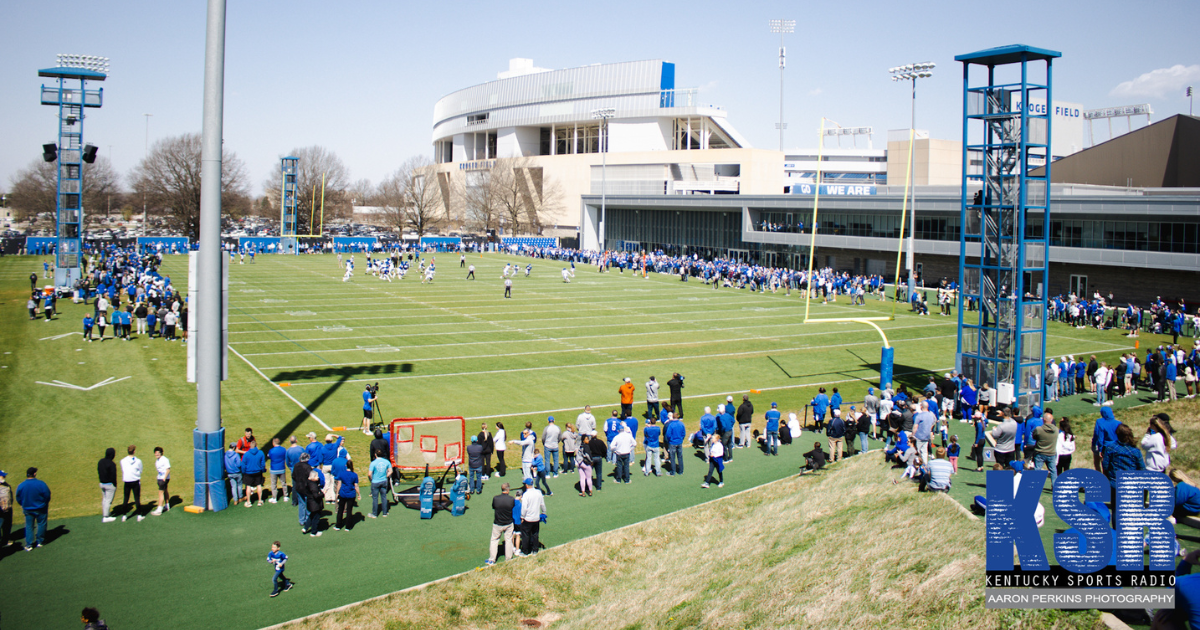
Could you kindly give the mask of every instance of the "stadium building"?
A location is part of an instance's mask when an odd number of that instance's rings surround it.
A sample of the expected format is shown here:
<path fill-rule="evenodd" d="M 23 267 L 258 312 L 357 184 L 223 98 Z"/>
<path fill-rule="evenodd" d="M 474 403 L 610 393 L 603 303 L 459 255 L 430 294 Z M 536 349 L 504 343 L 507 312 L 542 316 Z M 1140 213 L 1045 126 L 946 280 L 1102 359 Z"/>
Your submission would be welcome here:
<path fill-rule="evenodd" d="M 440 99 L 434 107 L 433 146 L 442 197 L 454 222 L 479 224 L 469 205 L 453 192 L 484 187 L 497 160 L 520 160 L 515 187 L 529 207 L 541 208 L 539 228 L 547 235 L 575 237 L 580 223 L 581 196 L 601 193 L 602 182 L 606 193 L 632 195 L 712 195 L 777 194 L 782 191 L 783 154 L 750 148 L 720 107 L 702 102 L 697 88 L 676 88 L 674 63 L 657 60 L 602 64 L 559 70 L 536 69 L 530 60 L 514 59 L 496 80 L 459 90 Z M 533 232 L 525 225 L 518 231 Z"/>
<path fill-rule="evenodd" d="M 1175 116 L 1057 160 L 1052 172 L 1050 225 L 1032 220 L 1028 228 L 1035 235 L 1048 234 L 1050 247 L 1049 296 L 1068 292 L 1113 294 L 1118 301 L 1148 302 L 1159 296 L 1173 301 L 1183 297 L 1192 309 L 1200 302 L 1200 135 L 1200 117 Z M 603 213 L 599 196 L 584 196 L 583 247 L 727 257 L 774 266 L 807 267 L 816 184 L 792 184 L 791 194 L 693 197 L 634 195 L 608 196 Z M 894 278 L 904 199 L 903 175 L 889 178 L 887 186 L 833 183 L 821 177 L 815 265 Z M 954 185 L 918 183 L 914 191 L 916 208 L 915 273 L 929 287 L 942 278 L 957 279 L 962 196 L 961 171 Z"/>

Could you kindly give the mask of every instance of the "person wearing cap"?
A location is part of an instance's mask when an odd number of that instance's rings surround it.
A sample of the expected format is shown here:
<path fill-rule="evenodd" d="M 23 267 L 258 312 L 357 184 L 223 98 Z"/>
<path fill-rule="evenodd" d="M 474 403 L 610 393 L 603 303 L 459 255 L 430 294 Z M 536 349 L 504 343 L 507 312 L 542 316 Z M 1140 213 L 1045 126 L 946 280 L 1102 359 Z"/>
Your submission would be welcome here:
<path fill-rule="evenodd" d="M 632 416 L 632 410 L 633 398 L 635 387 L 632 383 L 630 378 L 626 377 L 619 388 L 620 402 L 620 408 L 621 418 Z"/>
<path fill-rule="evenodd" d="M 778 410 L 776 402 L 772 402 L 769 410 L 765 413 L 766 427 L 766 435 L 767 453 L 773 456 L 778 456 L 780 414 Z"/>
<path fill-rule="evenodd" d="M 16 494 L 16 499 L 23 509 L 25 522 L 26 534 L 25 551 L 30 551 L 36 547 L 41 547 L 44 543 L 51 492 L 46 483 L 36 478 L 38 469 L 30 466 L 27 470 L 27 479 L 18 486 Z"/>
<path fill-rule="evenodd" d="M 470 443 L 466 449 L 469 473 L 469 492 L 472 494 L 478 494 L 482 492 L 483 456 L 484 447 L 478 441 L 478 437 L 474 435 L 470 437 Z M 373 498 L 374 496 L 374 485 L 373 487 Z"/>
<path fill-rule="evenodd" d="M 12 488 L 6 481 L 7 473 L 0 469 L 0 549 L 8 546 L 11 535 L 11 530 L 13 522 L 13 517 L 12 508 L 14 500 L 14 496 Z"/>
<path fill-rule="evenodd" d="M 742 403 L 738 407 L 736 411 L 736 418 L 739 430 L 739 443 L 737 448 L 750 448 L 752 418 L 753 414 L 753 405 L 749 400 L 747 395 L 742 395 Z"/>
<path fill-rule="evenodd" d="M 868 418 L 870 429 L 873 434 L 871 437 L 876 437 L 875 431 L 877 431 L 879 415 L 879 398 L 876 396 L 874 387 L 869 387 L 863 403 L 864 407 L 863 411 Z"/>
<path fill-rule="evenodd" d="M 523 481 L 525 488 L 521 498 L 521 518 L 523 526 L 520 555 L 525 556 L 537 553 L 539 546 L 540 525 L 546 513 L 546 509 L 543 494 L 534 485 L 534 480 L 527 476 Z"/>
<path fill-rule="evenodd" d="M 229 503 L 233 505 L 238 503 L 242 494 L 241 454 L 238 452 L 236 443 L 230 443 L 227 450 L 224 455 L 224 465 L 226 477 L 229 481 L 230 491 L 229 496 Z"/>
<path fill-rule="evenodd" d="M 542 435 L 542 445 L 544 449 L 545 457 L 549 460 L 548 465 L 547 474 L 558 478 L 561 429 L 555 424 L 555 420 L 553 416 L 548 416 L 548 424 Z"/>
<path fill-rule="evenodd" d="M 845 444 L 846 424 L 842 418 L 840 410 L 834 409 L 832 412 L 831 418 L 826 428 L 826 433 L 830 449 L 831 461 L 834 462 L 844 459 L 843 450 Z"/>

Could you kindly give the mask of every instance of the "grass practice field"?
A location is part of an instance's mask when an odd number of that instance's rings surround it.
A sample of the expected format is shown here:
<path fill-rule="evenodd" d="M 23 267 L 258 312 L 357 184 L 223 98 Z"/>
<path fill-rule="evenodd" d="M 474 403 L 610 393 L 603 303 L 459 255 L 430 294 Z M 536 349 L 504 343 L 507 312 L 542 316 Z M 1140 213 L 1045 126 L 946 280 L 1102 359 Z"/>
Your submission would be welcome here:
<path fill-rule="evenodd" d="M 231 442 L 249 425 L 261 440 L 342 426 L 355 462 L 366 462 L 367 438 L 354 430 L 361 422 L 361 393 L 366 383 L 380 383 L 380 408 L 387 417 L 464 415 L 472 434 L 482 421 L 502 420 L 512 434 L 528 420 L 539 430 L 551 414 L 563 425 L 589 403 L 600 421 L 618 406 L 618 386 L 626 375 L 636 384 L 635 412 L 644 411 L 643 384 L 652 374 L 664 385 L 673 371 L 684 374 L 686 423 L 693 431 L 703 407 L 754 390 L 757 429 L 771 401 L 799 413 L 820 386 L 839 387 L 846 401 L 860 400 L 877 378 L 880 335 L 860 323 L 804 324 L 804 301 L 795 296 L 720 289 L 657 274 L 644 278 L 580 265 L 571 284 L 561 282 L 561 263 L 497 255 L 467 257 L 478 279 L 468 282 L 455 254 L 440 254 L 436 282 L 421 286 L 415 272 L 392 284 L 363 274 L 364 255 L 353 280 L 344 284 L 334 256 L 259 256 L 254 265 L 231 265 L 229 380 L 223 385 L 223 420 Z M 8 551 L 0 561 L 4 627 L 73 627 L 83 606 L 95 604 L 115 627 L 261 627 L 477 567 L 486 556 L 491 511 L 477 499 L 461 519 L 442 514 L 427 522 L 398 506 L 389 519 L 361 522 L 350 532 L 329 532 L 319 540 L 301 537 L 294 509 L 284 504 L 195 516 L 177 510 L 139 522 L 100 524 L 95 467 L 105 448 L 137 444 L 145 466 L 143 501 L 153 501 L 152 448 L 163 445 L 172 462 L 173 496 L 190 505 L 195 389 L 185 382 L 186 347 L 158 339 L 85 343 L 78 333 L 85 306 L 60 302 L 60 316 L 49 323 L 27 320 L 28 273 L 41 270 L 40 258 L 0 258 L 0 353 L 0 464 L 14 489 L 31 465 L 52 488 L 50 545 L 30 553 Z M 628 486 L 608 485 L 590 501 L 576 496 L 571 475 L 553 479 L 544 542 L 554 545 L 666 513 L 791 474 L 800 451 L 792 447 L 787 457 L 767 458 L 737 450 L 723 489 L 700 490 L 701 461 L 689 458 L 683 478 L 638 480 Z M 881 323 L 896 350 L 896 381 L 920 388 L 930 372 L 945 372 L 954 362 L 955 324 L 950 317 L 909 315 L 902 309 L 895 322 Z M 1116 331 L 1082 330 L 1051 324 L 1049 353 L 1112 357 L 1133 346 Z M 264 558 L 273 539 L 282 540 L 297 589 L 268 601 L 271 572 Z M 851 307 L 844 299 L 835 305 L 812 304 L 813 318 L 890 313 L 891 305 L 869 299 L 867 306 Z M 514 279 L 513 299 L 504 299 L 501 272 L 506 262 L 533 263 L 533 275 Z M 1058 415 L 1092 415 L 1091 397 L 1084 395 L 1055 405 Z M 163 271 L 180 289 L 186 286 L 186 257 L 167 256 Z M 495 478 L 486 483 L 482 501 L 499 491 Z M 1118 407 L 1142 402 L 1128 397 Z M 1143 334 L 1143 345 L 1160 341 Z"/>

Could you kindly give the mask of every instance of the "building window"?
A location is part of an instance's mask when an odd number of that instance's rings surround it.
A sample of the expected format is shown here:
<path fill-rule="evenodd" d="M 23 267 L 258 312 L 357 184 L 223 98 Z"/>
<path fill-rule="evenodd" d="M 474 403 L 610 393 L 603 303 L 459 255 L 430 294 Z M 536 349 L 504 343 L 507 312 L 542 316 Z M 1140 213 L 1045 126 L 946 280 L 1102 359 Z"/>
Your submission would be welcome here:
<path fill-rule="evenodd" d="M 598 153 L 600 149 L 600 125 L 598 124 L 557 126 L 553 128 L 555 151 L 555 155 L 585 153 Z"/>

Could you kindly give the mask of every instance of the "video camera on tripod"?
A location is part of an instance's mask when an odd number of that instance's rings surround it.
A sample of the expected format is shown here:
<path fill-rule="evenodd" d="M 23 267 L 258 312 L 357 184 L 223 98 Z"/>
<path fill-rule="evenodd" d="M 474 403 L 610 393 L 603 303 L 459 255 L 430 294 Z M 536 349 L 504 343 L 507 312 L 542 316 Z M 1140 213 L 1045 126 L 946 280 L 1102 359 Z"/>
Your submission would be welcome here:
<path fill-rule="evenodd" d="M 372 405 L 374 413 L 374 418 L 369 428 L 372 433 L 377 430 L 386 430 L 387 424 L 380 410 L 378 400 L 379 384 L 377 381 L 375 384 L 366 386 L 366 390 L 371 394 Z"/>

